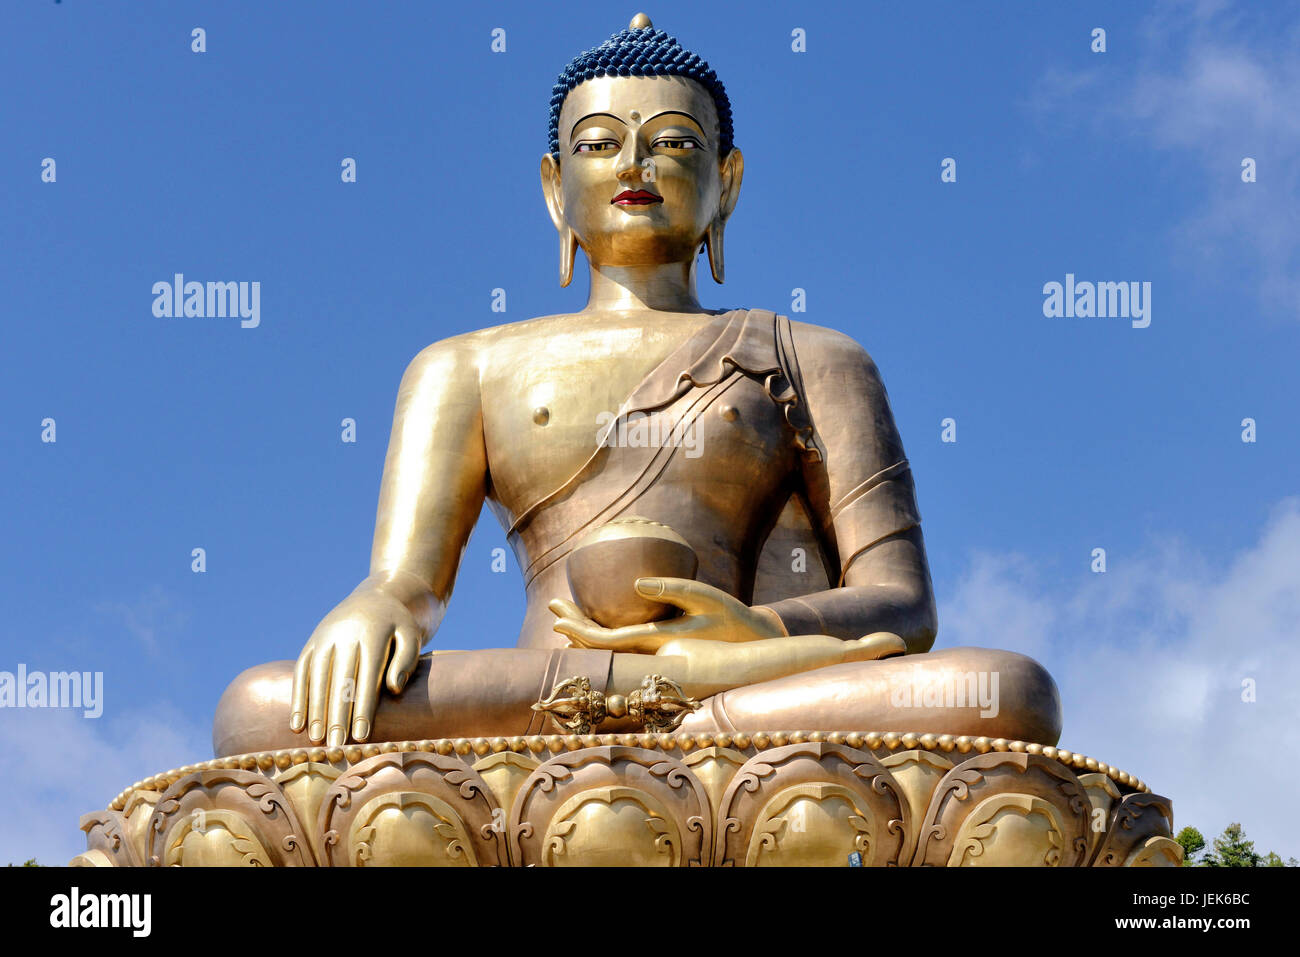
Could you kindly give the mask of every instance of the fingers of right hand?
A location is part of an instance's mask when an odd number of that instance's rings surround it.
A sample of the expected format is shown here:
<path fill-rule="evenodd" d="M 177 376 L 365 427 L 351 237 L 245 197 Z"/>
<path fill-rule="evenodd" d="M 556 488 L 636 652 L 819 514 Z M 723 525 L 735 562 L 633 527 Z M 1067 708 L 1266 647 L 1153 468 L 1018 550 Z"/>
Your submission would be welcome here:
<path fill-rule="evenodd" d="M 351 737 L 358 742 L 364 741 L 369 737 L 378 700 L 383 674 L 382 670 L 392 644 L 391 637 L 388 645 L 377 652 L 371 644 L 365 642 L 360 645 L 356 681 L 356 694 L 351 717 Z"/>
<path fill-rule="evenodd" d="M 332 644 L 316 649 L 311 658 L 307 710 L 307 732 L 309 739 L 315 743 L 324 741 L 327 700 L 335 650 Z"/>
<path fill-rule="evenodd" d="M 306 723 L 309 674 L 313 655 L 312 647 L 310 643 L 302 652 L 295 663 L 291 700 L 290 729 L 296 733 L 301 732 Z"/>
<path fill-rule="evenodd" d="M 328 718 L 326 742 L 329 747 L 341 747 L 348 737 L 350 719 L 357 692 L 357 668 L 360 655 L 361 643 L 354 643 L 349 646 L 335 649 L 327 714 Z"/>
<path fill-rule="evenodd" d="M 419 659 L 420 639 L 416 629 L 409 625 L 399 625 L 394 629 L 391 658 L 387 671 L 387 686 L 393 694 L 400 694 L 414 672 Z"/>

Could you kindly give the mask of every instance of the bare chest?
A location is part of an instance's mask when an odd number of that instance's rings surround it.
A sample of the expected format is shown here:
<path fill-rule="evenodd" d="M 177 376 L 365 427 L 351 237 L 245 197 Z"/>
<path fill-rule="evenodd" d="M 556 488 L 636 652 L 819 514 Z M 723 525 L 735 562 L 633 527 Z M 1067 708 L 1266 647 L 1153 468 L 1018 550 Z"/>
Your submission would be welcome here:
<path fill-rule="evenodd" d="M 481 381 L 484 435 L 494 498 L 512 510 L 561 485 L 589 458 L 597 446 L 599 434 L 646 375 L 659 365 L 693 330 L 679 326 L 666 328 L 635 327 L 555 329 L 542 328 L 532 335 L 514 337 L 494 345 L 492 371 Z"/>

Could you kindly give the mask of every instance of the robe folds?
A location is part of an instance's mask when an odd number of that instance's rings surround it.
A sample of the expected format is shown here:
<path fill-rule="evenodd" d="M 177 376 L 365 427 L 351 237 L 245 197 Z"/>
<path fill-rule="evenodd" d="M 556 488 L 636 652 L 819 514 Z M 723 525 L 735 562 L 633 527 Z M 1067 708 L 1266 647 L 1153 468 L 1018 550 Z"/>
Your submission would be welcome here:
<path fill-rule="evenodd" d="M 547 716 L 530 708 L 567 677 L 586 676 L 595 690 L 626 694 L 633 688 L 610 688 L 614 651 L 568 647 L 568 639 L 554 632 L 550 598 L 570 598 L 564 561 L 586 534 L 618 516 L 637 515 L 669 525 L 689 541 L 701 560 L 697 577 L 750 604 L 761 604 L 777 613 L 789 634 L 862 637 L 864 587 L 874 582 L 855 562 L 875 545 L 920 525 L 913 483 L 883 385 L 867 354 L 845 337 L 765 311 L 746 309 L 715 315 L 640 381 L 609 420 L 593 428 L 591 454 L 568 478 L 511 514 L 498 509 L 523 572 L 529 599 L 519 647 L 423 654 L 406 690 L 377 709 L 370 741 L 550 733 Z M 803 728 L 809 730 L 869 729 L 980 735 L 1055 744 L 1061 728 L 1059 692 L 1039 664 L 1016 653 L 961 648 L 882 660 L 846 662 L 714 694 L 680 726 L 686 732 Z M 287 724 L 295 662 L 281 661 L 247 670 L 226 690 L 214 726 L 214 748 L 221 755 L 303 745 Z M 983 715 L 980 707 L 896 708 L 893 693 L 900 685 L 926 687 L 997 672 L 1001 710 Z M 601 731 L 633 730 L 625 721 L 610 721 Z"/>
<path fill-rule="evenodd" d="M 882 387 L 868 404 L 824 409 L 828 419 L 847 417 L 881 434 L 827 448 L 817 427 L 818 410 L 810 404 L 804 376 L 821 370 L 800 366 L 795 329 L 787 317 L 756 308 L 721 313 L 680 345 L 638 383 L 610 421 L 594 432 L 592 453 L 571 476 L 508 519 L 507 535 L 523 569 L 525 587 L 549 597 L 568 597 L 563 560 L 587 534 L 620 515 L 639 515 L 671 526 L 690 541 L 701 558 L 700 579 L 720 586 L 747 602 L 768 604 L 783 618 L 790 633 L 835 633 L 832 622 L 801 597 L 841 586 L 854 559 L 880 540 L 920 524 L 911 475 Z M 522 646 L 562 647 L 564 638 L 545 634 L 545 602 L 529 601 L 537 621 L 525 623 Z M 744 552 L 738 572 L 735 555 L 720 554 L 714 531 L 724 525 L 737 537 L 722 549 Z"/>

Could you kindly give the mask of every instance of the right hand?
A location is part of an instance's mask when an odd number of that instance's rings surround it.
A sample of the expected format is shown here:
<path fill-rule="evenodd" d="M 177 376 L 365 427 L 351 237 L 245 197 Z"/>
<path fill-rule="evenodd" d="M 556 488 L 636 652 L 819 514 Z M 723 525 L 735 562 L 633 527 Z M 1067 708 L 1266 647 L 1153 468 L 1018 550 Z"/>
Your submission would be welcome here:
<path fill-rule="evenodd" d="M 369 736 L 387 663 L 386 684 L 393 695 L 401 692 L 415 669 L 425 634 L 414 616 L 389 583 L 363 583 L 327 615 L 315 629 L 297 659 L 294 674 L 290 722 L 291 731 L 299 732 L 306 728 L 310 741 L 337 748 L 347 741 L 349 726 L 353 740 L 365 741 Z"/>

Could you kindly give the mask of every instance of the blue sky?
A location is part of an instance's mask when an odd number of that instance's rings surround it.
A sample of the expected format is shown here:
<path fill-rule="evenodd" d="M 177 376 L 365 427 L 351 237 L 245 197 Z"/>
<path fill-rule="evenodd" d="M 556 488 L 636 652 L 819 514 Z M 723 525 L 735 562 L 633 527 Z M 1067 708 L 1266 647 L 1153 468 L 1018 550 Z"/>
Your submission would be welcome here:
<path fill-rule="evenodd" d="M 1213 834 L 1237 819 L 1262 848 L 1300 855 L 1282 803 L 1300 781 L 1272 755 L 1297 715 L 1300 614 L 1300 383 L 1300 119 L 1300 15 L 1285 3 L 750 4 L 657 2 L 645 11 L 718 70 L 731 95 L 746 181 L 727 233 L 727 285 L 702 284 L 705 305 L 790 310 L 792 288 L 807 290 L 806 321 L 842 329 L 863 343 L 881 368 L 915 475 L 940 611 L 939 643 L 1026 649 L 1056 673 L 1067 704 L 1063 744 L 1126 768 L 1174 799 L 1177 821 Z M 427 343 L 479 327 L 582 308 L 586 266 L 562 291 L 538 177 L 551 84 L 566 60 L 623 27 L 638 8 L 566 2 L 564 17 L 539 4 L 97 3 L 44 0 L 1 8 L 0 284 L 6 307 L 0 383 L 0 608 L 4 609 L 0 669 L 104 671 L 105 716 L 89 722 L 62 712 L 0 712 L 0 739 L 20 772 L 0 803 L 0 859 L 64 861 L 81 848 L 75 820 L 144 775 L 207 757 L 210 718 L 225 683 L 250 664 L 295 656 L 317 621 L 364 576 L 397 383 L 408 360 Z M 518 570 L 490 571 L 504 534 L 485 512 L 435 644 L 461 648 L 512 645 L 524 607 Z M 260 281 L 262 323 L 154 317 L 151 286 L 179 271 L 194 279 Z M 1151 282 L 1151 323 L 1044 317 L 1043 285 L 1078 280 Z M 358 182 L 340 182 L 342 158 L 357 159 Z M 342 418 L 357 420 L 358 442 L 340 442 Z M 1241 182 L 1242 158 L 1256 159 L 1258 182 Z M 939 181 L 943 158 L 957 160 L 956 183 Z M 206 549 L 207 573 L 190 572 L 194 547 Z M 191 52 L 192 28 L 206 29 L 207 52 Z M 507 314 L 490 311 L 496 287 L 507 289 Z M 941 420 L 956 419 L 957 442 L 941 442 Z M 41 443 L 44 418 L 56 419 L 57 443 Z M 1106 574 L 1089 569 L 1096 547 L 1107 549 Z M 1106 29 L 1106 53 L 1091 52 L 1093 28 Z M 1241 442 L 1244 417 L 1257 421 L 1257 442 Z M 807 53 L 791 52 L 793 29 L 806 30 Z M 56 160 L 57 182 L 41 182 L 43 158 Z M 506 29 L 506 52 L 489 49 L 495 27 Z M 1258 682 L 1255 702 L 1240 700 L 1244 679 Z"/>

